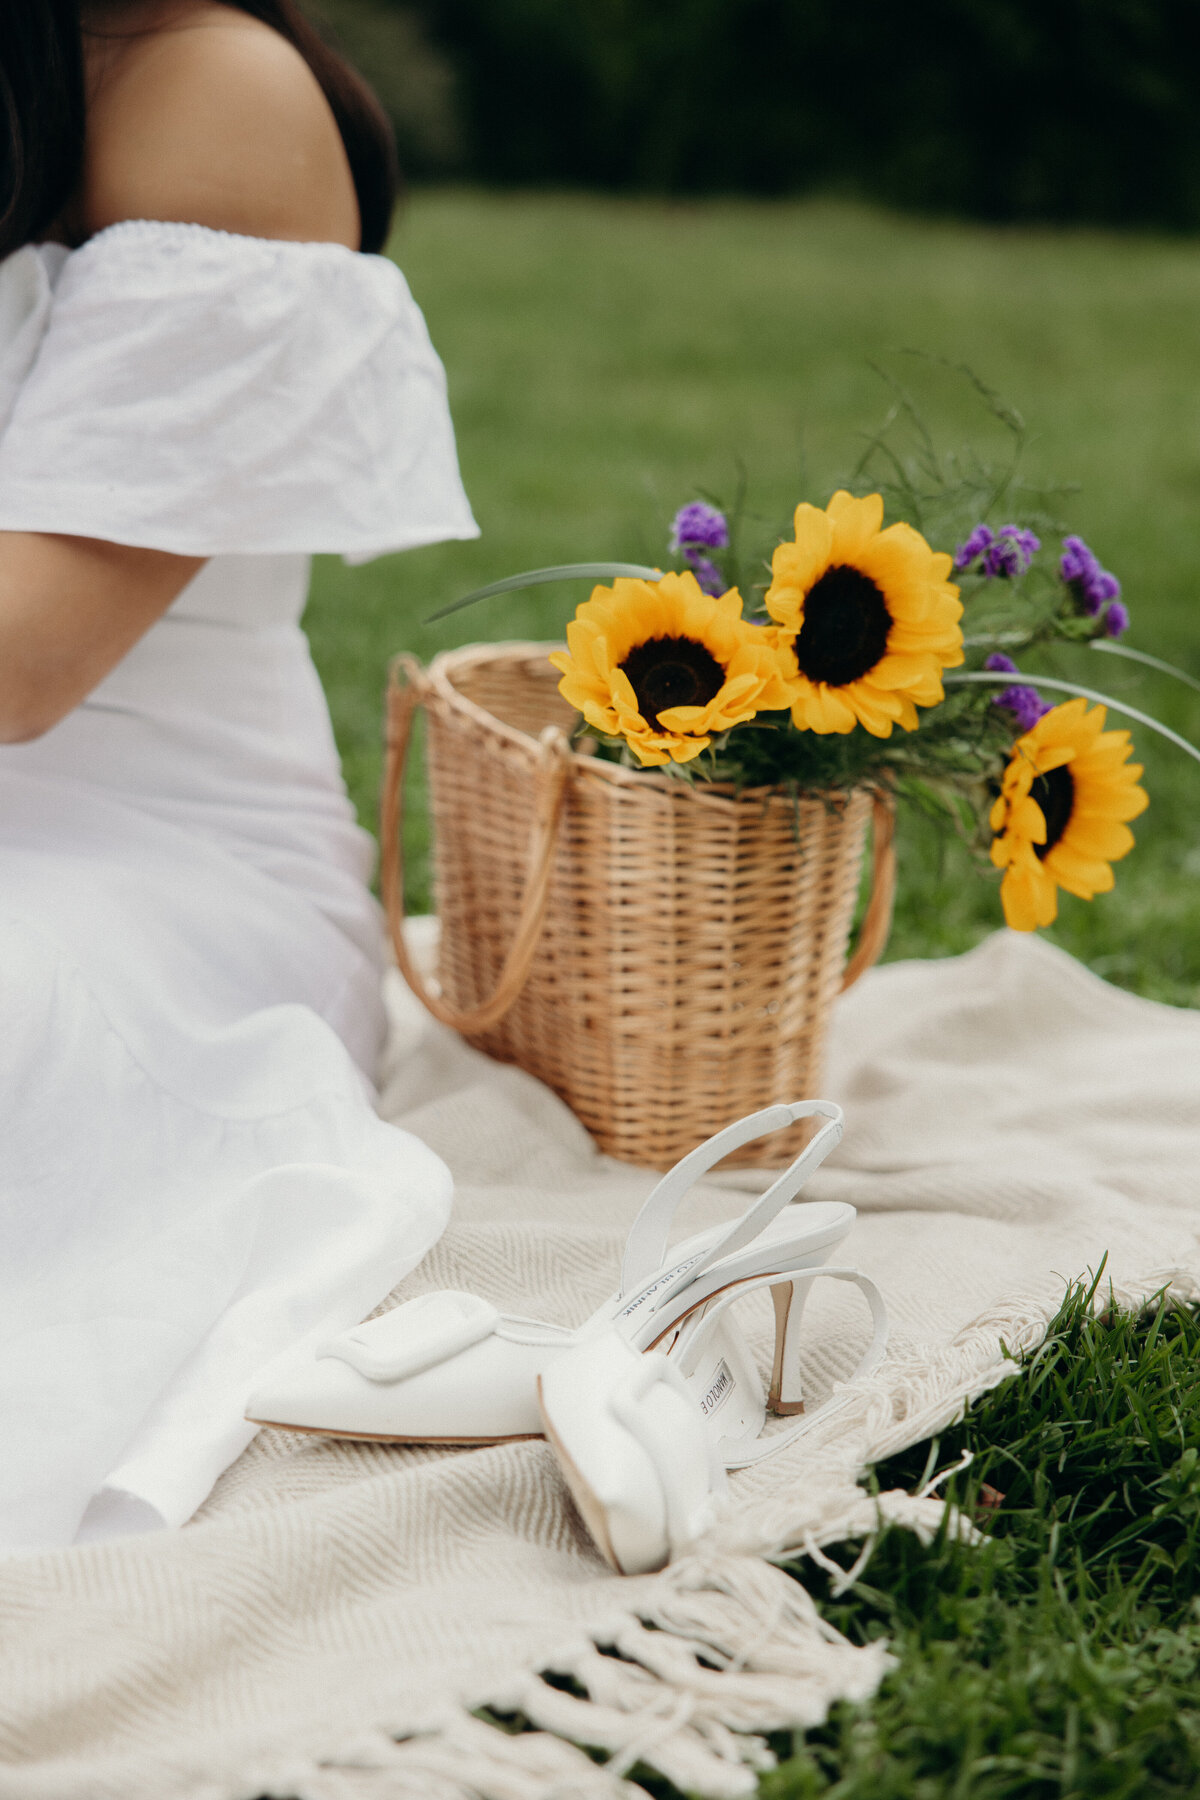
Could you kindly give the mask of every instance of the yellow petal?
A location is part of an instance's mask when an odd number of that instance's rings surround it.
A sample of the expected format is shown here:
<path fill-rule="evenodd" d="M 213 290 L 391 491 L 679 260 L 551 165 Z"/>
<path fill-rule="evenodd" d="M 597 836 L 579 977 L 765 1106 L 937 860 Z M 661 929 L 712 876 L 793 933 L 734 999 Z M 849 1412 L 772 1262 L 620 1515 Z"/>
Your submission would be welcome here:
<path fill-rule="evenodd" d="M 1036 739 L 1037 743 L 1048 748 L 1068 743 L 1076 753 L 1084 746 L 1090 747 L 1092 740 L 1098 735 L 1104 720 L 1104 707 L 1095 707 L 1093 715 L 1087 716 L 1087 702 L 1083 697 L 1079 697 L 1055 707 L 1038 721 L 1029 736 Z"/>
<path fill-rule="evenodd" d="M 895 721 L 890 715 L 879 711 L 859 696 L 856 701 L 855 710 L 860 724 L 871 735 L 878 738 L 885 738 L 891 735 Z"/>
<path fill-rule="evenodd" d="M 1033 731 L 1018 740 L 1015 749 L 1029 764 L 1032 775 L 1045 774 L 1057 767 L 1063 766 L 1072 760 L 1072 747 L 1069 741 L 1051 744 L 1037 743 Z"/>
<path fill-rule="evenodd" d="M 878 493 L 858 500 L 845 490 L 839 490 L 831 497 L 826 510 L 833 526 L 833 556 L 836 561 L 853 558 L 864 550 L 872 537 L 879 533 L 883 519 L 883 499 Z"/>
<path fill-rule="evenodd" d="M 661 766 L 671 760 L 667 751 L 662 748 L 660 741 L 649 738 L 635 738 L 631 736 L 627 741 L 642 766 Z"/>
<path fill-rule="evenodd" d="M 838 691 L 822 684 L 812 690 L 810 705 L 810 727 L 820 733 L 833 733 L 844 734 L 853 730 L 858 720 L 853 708 Z"/>
<path fill-rule="evenodd" d="M 1116 820 L 1082 817 L 1075 809 L 1061 841 L 1084 858 L 1101 859 L 1112 861 L 1121 859 L 1134 847 L 1135 839 L 1127 825 Z"/>
<path fill-rule="evenodd" d="M 1114 885 L 1113 871 L 1108 862 L 1080 855 L 1063 838 L 1047 853 L 1043 865 L 1059 885 L 1078 897 L 1088 899 L 1099 893 L 1110 891 Z"/>
<path fill-rule="evenodd" d="M 920 680 L 927 674 L 929 667 L 928 657 L 917 654 L 907 654 L 892 652 L 890 642 L 884 655 L 871 671 L 872 684 L 884 688 L 907 687 Z"/>
<path fill-rule="evenodd" d="M 592 675 L 594 679 L 606 686 L 615 660 L 619 662 L 625 651 L 615 658 L 610 653 L 610 642 L 602 633 L 597 632 L 587 643 L 585 655 L 579 658 L 581 671 Z"/>
<path fill-rule="evenodd" d="M 586 622 L 577 618 L 567 623 L 566 634 L 569 651 L 573 659 L 582 666 L 588 665 L 595 634 Z"/>
<path fill-rule="evenodd" d="M 766 596 L 767 607 L 774 617 L 780 616 L 772 608 L 772 599 L 777 586 L 781 589 L 797 589 L 802 597 L 828 566 L 833 535 L 832 524 L 826 513 L 807 504 L 801 504 L 796 510 L 794 517 L 795 540 L 777 547 L 772 559 L 773 580 Z"/>
<path fill-rule="evenodd" d="M 761 681 L 756 671 L 748 670 L 731 675 L 710 704 L 720 704 L 723 708 L 741 705 L 761 688 Z"/>
<path fill-rule="evenodd" d="M 1044 869 L 1033 860 L 1011 866 L 1001 885 L 1001 899 L 1006 921 L 1010 928 L 1020 931 L 1028 931 L 1053 923 L 1058 911 L 1054 880 L 1046 876 Z"/>
<path fill-rule="evenodd" d="M 885 595 L 889 610 L 895 619 L 919 627 L 927 625 L 934 603 L 934 592 L 929 573 L 927 548 L 922 545 L 921 552 L 915 556 L 906 544 L 890 535 L 899 528 L 894 527 L 860 550 L 853 557 L 854 565 L 870 578 Z"/>
<path fill-rule="evenodd" d="M 572 701 L 582 713 L 586 721 L 595 729 L 609 735 L 616 735 L 620 729 L 620 722 L 614 709 L 604 707 L 589 699 L 580 704 Z"/>
<path fill-rule="evenodd" d="M 1075 810 L 1078 815 L 1086 817 L 1097 816 L 1127 822 L 1141 815 L 1149 804 L 1149 797 L 1145 790 L 1136 785 L 1126 789 L 1111 790 L 1093 803 L 1089 794 L 1085 794 L 1082 804 L 1078 804 Z"/>
<path fill-rule="evenodd" d="M 933 706 L 941 703 L 945 696 L 944 688 L 939 671 L 934 668 L 919 680 L 914 682 L 908 691 L 913 701 L 923 706 Z"/>
<path fill-rule="evenodd" d="M 588 705 L 604 704 L 597 700 L 594 688 L 582 682 L 573 673 L 564 676 L 558 685 L 558 690 L 571 706 L 582 713 Z"/>
<path fill-rule="evenodd" d="M 758 697 L 758 710 L 772 712 L 785 710 L 790 707 L 792 700 L 792 684 L 780 673 L 773 673 L 764 682 Z"/>
<path fill-rule="evenodd" d="M 934 655 L 956 653 L 961 645 L 961 633 L 954 627 L 933 626 L 894 615 L 894 622 L 889 632 L 887 643 L 888 651 L 901 655 L 913 654 Z"/>
<path fill-rule="evenodd" d="M 1142 772 L 1142 766 L 1129 763 L 1130 746 L 1112 745 L 1109 740 L 1115 734 L 1103 734 L 1092 747 L 1079 751 L 1075 759 L 1076 770 L 1081 777 L 1107 781 L 1118 778 L 1138 779 Z"/>
<path fill-rule="evenodd" d="M 679 763 L 686 763 L 696 758 L 711 740 L 706 736 L 676 740 L 672 742 L 670 752 L 672 759 Z"/>
<path fill-rule="evenodd" d="M 618 711 L 627 718 L 641 720 L 639 705 L 635 691 L 623 670 L 617 669 L 611 673 L 610 684 L 612 699 Z"/>
<path fill-rule="evenodd" d="M 1042 808 L 1031 798 L 1018 798 L 1011 803 L 1009 811 L 1009 829 L 1032 843 L 1043 844 L 1046 840 L 1046 824 Z"/>

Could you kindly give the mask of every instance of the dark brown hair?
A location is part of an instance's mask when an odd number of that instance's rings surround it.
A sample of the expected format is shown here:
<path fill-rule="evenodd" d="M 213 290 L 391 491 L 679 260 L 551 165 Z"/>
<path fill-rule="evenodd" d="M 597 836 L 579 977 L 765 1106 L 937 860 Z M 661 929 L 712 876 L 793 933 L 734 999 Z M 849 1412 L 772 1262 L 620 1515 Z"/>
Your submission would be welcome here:
<path fill-rule="evenodd" d="M 49 228 L 71 199 L 80 179 L 85 141 L 85 105 L 80 0 L 0 0 L 0 258 Z M 386 242 L 397 192 L 395 145 L 391 125 L 367 83 L 327 43 L 293 0 L 224 0 L 229 5 L 265 23 L 294 45 L 309 65 L 329 102 L 344 144 L 357 195 L 363 251 L 380 251 Z"/>

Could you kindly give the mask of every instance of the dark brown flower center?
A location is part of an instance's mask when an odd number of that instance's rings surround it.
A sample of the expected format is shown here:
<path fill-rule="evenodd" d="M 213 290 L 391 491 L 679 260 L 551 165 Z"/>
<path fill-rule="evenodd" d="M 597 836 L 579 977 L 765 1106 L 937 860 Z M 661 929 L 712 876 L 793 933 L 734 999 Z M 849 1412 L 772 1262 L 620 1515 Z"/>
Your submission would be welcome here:
<path fill-rule="evenodd" d="M 1043 812 L 1046 825 L 1046 841 L 1033 846 L 1039 861 L 1060 841 L 1072 816 L 1075 796 L 1075 783 L 1068 765 L 1059 765 L 1043 775 L 1036 777 L 1032 785 L 1031 795 Z"/>
<path fill-rule="evenodd" d="M 876 665 L 884 655 L 892 621 L 882 592 L 870 578 L 850 566 L 834 565 L 817 580 L 804 601 L 803 621 L 794 646 L 801 673 L 812 681 L 841 687 L 858 679 Z"/>
<path fill-rule="evenodd" d="M 633 648 L 619 666 L 633 687 L 641 716 L 653 727 L 660 729 L 659 714 L 672 708 L 685 705 L 705 706 L 719 692 L 726 679 L 725 671 L 705 645 L 687 638 L 660 635 Z"/>

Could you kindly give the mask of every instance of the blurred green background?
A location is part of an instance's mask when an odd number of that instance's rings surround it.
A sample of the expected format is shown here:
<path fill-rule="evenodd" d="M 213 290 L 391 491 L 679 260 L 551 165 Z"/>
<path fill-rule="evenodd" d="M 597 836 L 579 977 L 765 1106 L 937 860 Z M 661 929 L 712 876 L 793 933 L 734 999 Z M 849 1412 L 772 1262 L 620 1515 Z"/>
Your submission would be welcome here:
<path fill-rule="evenodd" d="M 683 193 L 801 194 L 821 190 L 985 218 L 1200 226 L 1200 8 L 1191 0 L 859 0 L 315 0 L 348 50 L 371 75 L 397 126 L 402 155 L 413 176 Z"/>
<path fill-rule="evenodd" d="M 486 638 L 557 637 L 583 589 L 496 598 L 435 627 L 422 620 L 475 585 L 538 564 L 609 557 L 662 561 L 672 512 L 700 492 L 732 493 L 743 461 L 756 509 L 781 520 L 801 497 L 824 503 L 890 399 L 872 361 L 912 385 L 940 442 L 999 446 L 966 383 L 904 354 L 914 349 L 970 365 L 1030 421 L 1029 476 L 1067 487 L 1058 510 L 1122 579 L 1134 622 L 1127 641 L 1200 673 L 1195 625 L 1200 557 L 1200 243 L 1200 178 L 1177 102 L 1196 9 L 1121 3 L 915 7 L 902 12 L 913 43 L 957 22 L 953 100 L 916 120 L 926 148 L 890 164 L 877 134 L 863 167 L 790 180 L 780 151 L 773 184 L 735 171 L 735 140 L 748 130 L 744 98 L 728 109 L 697 101 L 697 118 L 729 151 L 730 180 L 562 162 L 563 94 L 597 130 L 597 73 L 560 72 L 552 100 L 515 82 L 496 33 L 545 61 L 548 21 L 576 18 L 575 56 L 607 47 L 612 65 L 607 105 L 648 90 L 630 55 L 658 56 L 621 0 L 460 4 L 448 10 L 342 0 L 326 8 L 396 118 L 415 180 L 392 243 L 447 367 L 463 472 L 484 536 L 351 569 L 321 562 L 307 621 L 360 817 L 375 823 L 382 689 L 388 655 Z M 1089 904 L 1065 896 L 1052 937 L 1110 979 L 1175 1003 L 1200 1003 L 1200 767 L 1136 730 L 1151 800 L 1113 894 Z M 964 949 L 1002 921 L 997 893 L 957 844 L 911 813 L 901 820 L 901 897 L 889 955 L 938 955 Z M 1173 144 L 1170 178 L 1136 192 L 1113 175 L 1111 145 L 1082 188 L 1066 178 L 1092 139 L 1083 127 L 1050 186 L 1028 170 L 1058 164 L 1041 139 L 1020 127 L 1030 102 L 1017 65 L 1026 69 L 1044 126 L 1058 101 L 1075 133 L 1081 92 L 1112 139 L 1140 119 L 1148 167 Z M 1200 740 L 1200 695 L 1080 649 L 1069 671 Z M 686 94 L 697 90 L 720 20 L 765 18 L 771 9 L 714 0 L 706 6 L 666 9 Z M 989 156 L 978 114 L 992 119 L 992 199 L 945 168 L 921 193 L 901 172 L 952 161 L 951 128 L 975 131 L 975 168 Z M 499 108 L 487 158 L 468 39 L 486 18 Z M 427 905 L 424 823 L 418 804 L 411 832 L 410 902 Z M 794 31 L 777 60 L 795 75 L 797 108 L 816 80 Z M 800 5 L 776 10 L 831 41 L 831 12 Z M 879 78 L 874 47 L 860 92 L 842 96 L 845 132 Z M 1050 21 L 1067 32 L 1045 69 L 1034 65 Z M 903 62 L 895 72 L 895 94 L 916 94 L 922 74 Z M 862 44 L 851 7 L 837 68 Z M 1025 145 L 1025 187 L 1013 186 L 1017 140 Z M 983 20 L 995 27 L 988 54 L 979 49 Z M 882 41 L 900 54 L 894 24 Z"/>

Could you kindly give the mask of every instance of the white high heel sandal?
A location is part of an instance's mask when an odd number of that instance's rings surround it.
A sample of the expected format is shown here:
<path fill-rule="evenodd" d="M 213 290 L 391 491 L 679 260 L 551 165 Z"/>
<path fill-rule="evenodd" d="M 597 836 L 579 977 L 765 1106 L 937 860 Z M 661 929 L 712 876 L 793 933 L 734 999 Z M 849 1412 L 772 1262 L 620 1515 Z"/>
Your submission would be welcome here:
<path fill-rule="evenodd" d="M 728 1503 L 726 1469 L 744 1467 L 773 1456 L 847 1403 L 836 1398 L 802 1420 L 754 1443 L 738 1425 L 731 1435 L 720 1415 L 725 1396 L 724 1371 L 713 1380 L 712 1345 L 720 1340 L 728 1308 L 746 1293 L 768 1285 L 776 1296 L 778 1276 L 767 1273 L 730 1286 L 683 1320 L 670 1355 L 639 1353 L 617 1325 L 573 1348 L 547 1368 L 537 1383 L 545 1432 L 584 1522 L 611 1568 L 622 1574 L 652 1573 L 683 1552 L 720 1518 Z M 825 1267 L 794 1271 L 787 1306 L 776 1305 L 776 1362 L 790 1371 L 797 1338 L 797 1295 L 823 1276 L 856 1284 L 872 1309 L 873 1336 L 851 1379 L 871 1374 L 884 1357 L 888 1330 L 885 1307 L 876 1285 L 855 1269 Z"/>
<path fill-rule="evenodd" d="M 574 1330 L 502 1313 L 476 1295 L 450 1290 L 423 1295 L 301 1354 L 288 1353 L 268 1369 L 245 1407 L 251 1422 L 326 1435 L 390 1442 L 485 1444 L 543 1435 L 536 1390 L 537 1377 L 569 1351 L 616 1324 L 636 1352 L 667 1342 L 688 1315 L 723 1290 L 759 1276 L 781 1289 L 788 1326 L 781 1333 L 769 1398 L 765 1403 L 757 1370 L 737 1324 L 720 1311 L 720 1323 L 698 1345 L 697 1380 L 705 1367 L 732 1385 L 724 1412 L 731 1434 L 752 1442 L 762 1429 L 765 1404 L 782 1413 L 802 1410 L 798 1365 L 791 1352 L 807 1285 L 795 1290 L 794 1275 L 823 1264 L 852 1227 L 856 1209 L 845 1203 L 792 1204 L 794 1196 L 841 1138 L 843 1114 L 836 1105 L 820 1100 L 775 1105 L 734 1123 L 686 1156 L 660 1180 L 637 1216 L 627 1241 L 619 1289 L 584 1325 Z M 737 1221 L 695 1235 L 667 1252 L 671 1222 L 688 1190 L 724 1156 L 754 1140 L 807 1118 L 825 1121 L 808 1146 Z"/>

